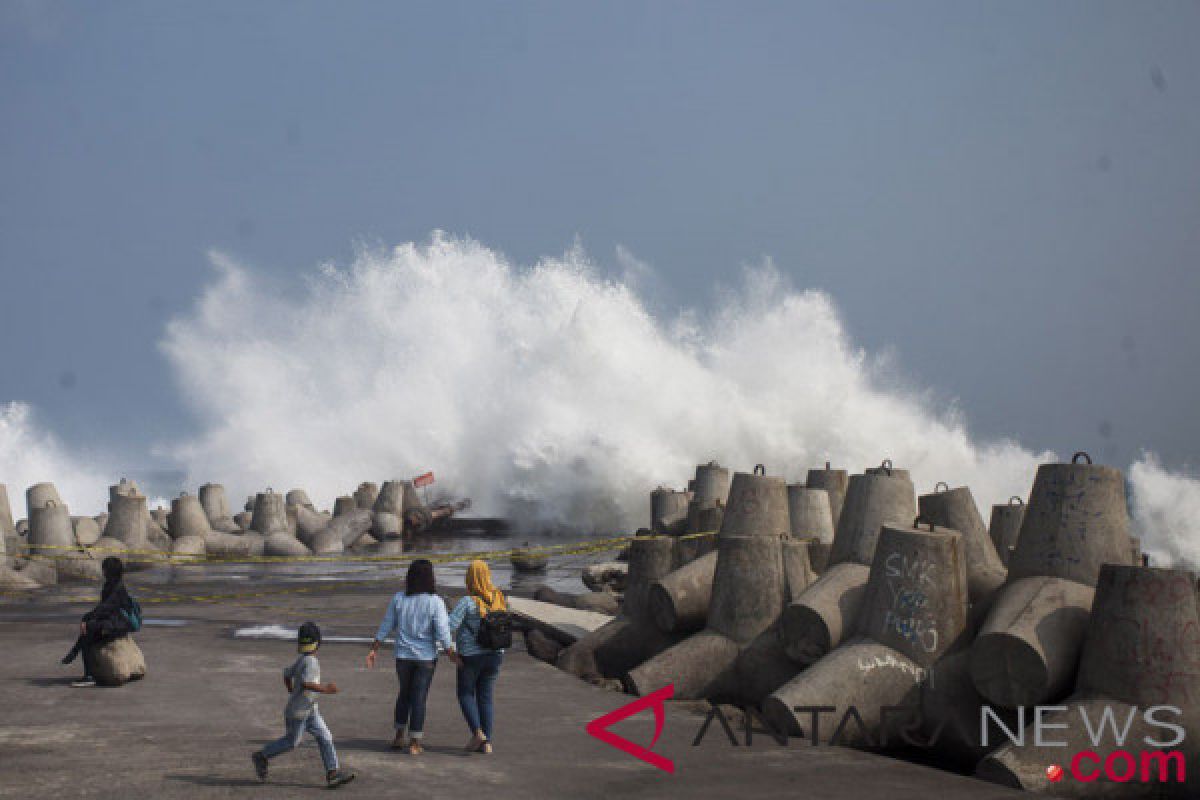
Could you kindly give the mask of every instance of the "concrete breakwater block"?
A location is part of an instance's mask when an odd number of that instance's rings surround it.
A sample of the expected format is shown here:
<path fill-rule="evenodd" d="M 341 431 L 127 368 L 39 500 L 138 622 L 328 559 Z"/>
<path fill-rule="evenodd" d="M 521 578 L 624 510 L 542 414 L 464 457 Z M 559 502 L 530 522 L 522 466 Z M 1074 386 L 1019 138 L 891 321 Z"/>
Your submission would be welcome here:
<path fill-rule="evenodd" d="M 1017 541 L 1025 513 L 1024 501 L 1019 496 L 1012 496 L 1007 504 L 998 504 L 992 506 L 991 516 L 988 531 L 999 556 L 1006 567 Z"/>
<path fill-rule="evenodd" d="M 172 560 L 184 564 L 202 561 L 207 557 L 207 546 L 204 536 L 185 536 L 174 539 L 171 550 Z"/>
<path fill-rule="evenodd" d="M 663 633 L 655 627 L 649 613 L 647 597 L 650 584 L 668 573 L 672 564 L 672 539 L 663 537 L 637 536 L 630 545 L 630 555 L 626 589 L 620 615 L 576 641 L 559 655 L 557 666 L 584 679 L 613 678 L 678 641 L 678 637 Z"/>
<path fill-rule="evenodd" d="M 981 621 L 994 594 L 1005 582 L 1007 571 L 986 529 L 970 489 L 966 487 L 949 488 L 947 484 L 939 483 L 933 493 L 918 497 L 918 511 L 922 519 L 937 526 L 957 531 L 962 535 L 967 567 L 969 595 L 974 620 Z"/>
<path fill-rule="evenodd" d="M 185 492 L 172 500 L 172 507 L 167 519 L 167 529 L 170 536 L 174 539 L 190 537 L 203 539 L 206 535 L 214 530 L 210 523 L 203 506 L 198 497 L 190 495 Z"/>
<path fill-rule="evenodd" d="M 285 506 L 292 507 L 305 507 L 311 510 L 316 510 L 306 491 L 301 488 L 293 488 L 286 493 L 285 498 Z"/>
<path fill-rule="evenodd" d="M 93 656 L 93 676 L 100 685 L 113 687 L 123 685 L 131 681 L 143 678 L 147 672 L 144 656 L 141 650 L 131 636 L 121 636 L 95 649 Z"/>
<path fill-rule="evenodd" d="M 640 695 L 670 683 L 675 685 L 675 696 L 682 699 L 719 698 L 735 692 L 736 661 L 742 649 L 777 622 L 787 599 L 787 573 L 784 543 L 790 536 L 786 483 L 780 478 L 766 475 L 760 465 L 753 474 L 735 473 L 717 544 L 717 556 L 705 629 L 628 671 L 621 680 L 629 691 Z M 806 555 L 806 547 L 796 549 Z"/>
<path fill-rule="evenodd" d="M 625 589 L 628 571 L 628 564 L 623 562 L 604 562 L 604 563 L 589 565 L 583 568 L 581 578 L 586 587 L 592 591 L 598 591 L 609 590 L 622 593 Z"/>
<path fill-rule="evenodd" d="M 373 507 L 379 495 L 379 488 L 377 484 L 370 482 L 362 482 L 353 494 L 357 508 L 361 510 L 371 510 Z"/>
<path fill-rule="evenodd" d="M 865 594 L 854 631 L 856 638 L 831 652 L 776 691 L 763 702 L 763 713 L 778 729 L 811 738 L 812 716 L 796 711 L 796 707 L 829 706 L 844 708 L 852 705 L 861 712 L 863 724 L 847 731 L 844 744 L 869 745 L 879 742 L 884 723 L 881 708 L 903 704 L 913 693 L 939 658 L 960 642 L 967 629 L 968 592 L 962 535 L 952 530 L 886 526 L 880 535 Z"/>
<path fill-rule="evenodd" d="M 679 535 L 686 532 L 689 504 L 693 498 L 693 493 L 688 491 L 679 491 L 663 487 L 659 487 L 651 492 L 651 529 L 658 535 Z"/>
<path fill-rule="evenodd" d="M 784 647 L 791 658 L 801 665 L 812 664 L 841 643 L 844 636 L 853 628 L 867 583 L 878 537 L 884 525 L 907 528 L 916 516 L 915 492 L 906 471 L 892 468 L 886 460 L 883 467 L 871 469 L 850 478 L 836 533 L 828 558 L 828 567 L 783 613 L 780 624 Z"/>
<path fill-rule="evenodd" d="M 307 545 L 311 543 L 312 539 L 327 528 L 332 520 L 331 515 L 326 512 L 315 512 L 303 506 L 294 507 L 296 522 L 296 530 L 295 537 Z M 357 508 L 350 508 L 351 512 Z M 353 503 L 351 498 L 351 507 Z"/>
<path fill-rule="evenodd" d="M 712 587 L 715 574 L 718 554 L 714 550 L 671 572 L 650 585 L 648 600 L 650 614 L 657 627 L 665 633 L 688 633 L 704 629 L 712 596 Z"/>
<path fill-rule="evenodd" d="M 54 484 L 47 482 L 42 482 L 26 488 L 26 499 L 27 513 L 36 508 L 42 508 L 50 502 L 60 506 L 64 505 Z"/>
<path fill-rule="evenodd" d="M 1200 755 L 1200 611 L 1197 606 L 1197 576 L 1190 571 L 1109 564 L 1102 567 L 1084 639 L 1074 695 L 1041 716 L 1042 741 L 1037 740 L 1029 716 L 1018 746 L 997 729 L 993 738 L 1005 742 L 979 764 L 977 777 L 1017 788 L 1067 797 L 1162 798 L 1194 798 L 1200 795 L 1200 776 L 1194 768 Z M 1083 774 L 1052 783 L 1046 774 L 1046 765 L 1056 763 L 1069 770 L 1073 765 L 1067 758 L 1086 751 L 1095 754 L 1074 764 Z M 1109 764 L 1112 774 L 1130 776 L 1126 783 L 1110 779 Z M 1184 764 L 1185 780 L 1179 780 L 1179 764 Z M 1102 733 L 1099 741 L 1092 741 L 1096 729 Z M 1165 727 L 1163 723 L 1178 726 L 1177 732 Z M 1146 768 L 1149 780 L 1140 778 Z"/>
<path fill-rule="evenodd" d="M 301 557 L 311 555 L 309 548 L 298 539 L 287 532 L 276 532 L 265 538 L 263 555 L 271 557 Z"/>
<path fill-rule="evenodd" d="M 836 532 L 848 487 L 849 476 L 846 470 L 832 468 L 830 463 L 826 462 L 824 469 L 810 469 L 807 474 L 805 486 L 810 489 L 824 489 L 828 494 L 833 527 Z"/>
<path fill-rule="evenodd" d="M 0 482 L 0 539 L 6 536 L 15 535 L 15 527 L 6 485 Z"/>
<path fill-rule="evenodd" d="M 85 551 L 75 551 L 70 556 L 55 559 L 54 563 L 58 582 L 95 582 L 103 579 L 103 573 L 101 565 L 102 557 L 93 554 L 89 556 Z"/>
<path fill-rule="evenodd" d="M 526 650 L 530 655 L 539 660 L 549 664 L 555 664 L 559 655 L 563 648 L 561 643 L 545 635 L 542 631 L 531 627 L 523 632 Z"/>
<path fill-rule="evenodd" d="M 788 485 L 788 497 L 790 532 L 793 538 L 800 540 L 815 540 L 832 544 L 835 532 L 830 503 L 829 493 L 823 489 L 810 488 L 799 484 Z"/>
<path fill-rule="evenodd" d="M 1128 564 L 1132 555 L 1123 475 L 1115 468 L 1092 464 L 1086 453 L 1078 453 L 1070 464 L 1042 464 L 1038 469 L 1015 548 L 1010 558 L 1007 584 L 1000 590 L 972 647 L 971 666 L 973 680 L 981 694 L 994 704 L 1005 707 L 1039 704 L 1056 699 L 1069 691 L 1091 605 L 1091 596 L 1103 563 Z"/>
<path fill-rule="evenodd" d="M 229 533 L 235 532 L 240 529 L 231 515 L 224 486 L 219 484 L 207 483 L 200 487 L 198 494 L 199 499 L 212 530 Z"/>
<path fill-rule="evenodd" d="M 338 496 L 335 500 L 332 514 L 334 517 L 341 516 L 357 509 L 357 502 L 353 496 Z"/>
<path fill-rule="evenodd" d="M 221 559 L 233 559 L 259 556 L 265 553 L 265 537 L 255 532 L 248 532 L 240 534 L 230 534 L 212 531 L 204 537 L 207 555 L 211 557 Z"/>
<path fill-rule="evenodd" d="M 42 585 L 35 578 L 24 571 L 19 571 L 7 566 L 0 565 L 0 590 L 9 591 L 27 591 L 37 589 Z"/>
<path fill-rule="evenodd" d="M 75 539 L 78 544 L 87 546 L 92 545 L 102 536 L 102 529 L 95 519 L 90 517 L 72 517 Z"/>
<path fill-rule="evenodd" d="M 52 556 L 64 553 L 66 548 L 76 547 L 73 525 L 67 507 L 52 498 L 48 498 L 43 506 L 30 508 L 29 517 L 30 531 L 28 537 L 30 552 Z"/>
<path fill-rule="evenodd" d="M 622 623 L 616 630 L 606 634 L 605 639 L 595 647 L 594 658 L 600 674 L 607 678 L 617 678 L 628 670 L 668 648 L 679 640 L 679 635 L 663 633 L 654 625 L 649 603 L 650 584 L 669 573 L 673 562 L 673 540 L 665 537 L 644 536 L 635 538 L 631 545 L 627 588 L 618 620 Z"/>
<path fill-rule="evenodd" d="M 266 492 L 258 493 L 255 498 L 251 520 L 250 529 L 261 534 L 265 537 L 278 532 L 286 532 L 290 531 L 286 510 L 285 497 L 268 488 Z"/>

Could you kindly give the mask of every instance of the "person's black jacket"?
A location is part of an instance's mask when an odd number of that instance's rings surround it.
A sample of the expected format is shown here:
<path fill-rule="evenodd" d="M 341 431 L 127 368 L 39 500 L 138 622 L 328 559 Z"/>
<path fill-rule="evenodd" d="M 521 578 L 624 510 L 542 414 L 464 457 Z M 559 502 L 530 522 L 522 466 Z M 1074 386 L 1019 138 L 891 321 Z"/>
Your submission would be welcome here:
<path fill-rule="evenodd" d="M 111 584 L 106 582 L 103 588 L 100 602 L 82 618 L 87 625 L 89 632 L 105 637 L 117 636 L 131 632 L 129 622 L 121 610 L 131 606 L 131 598 L 121 580 Z"/>

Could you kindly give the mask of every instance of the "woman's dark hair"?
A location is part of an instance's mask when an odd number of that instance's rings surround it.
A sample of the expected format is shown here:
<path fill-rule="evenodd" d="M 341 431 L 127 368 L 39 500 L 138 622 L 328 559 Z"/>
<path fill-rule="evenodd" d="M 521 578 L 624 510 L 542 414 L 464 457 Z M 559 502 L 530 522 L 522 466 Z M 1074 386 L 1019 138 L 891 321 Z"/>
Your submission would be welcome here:
<path fill-rule="evenodd" d="M 436 593 L 434 571 L 432 562 L 426 559 L 419 559 L 412 562 L 407 572 L 405 584 L 405 594 L 410 596 L 420 594 L 432 594 Z"/>
<path fill-rule="evenodd" d="M 103 559 L 101 563 L 102 571 L 106 581 L 113 582 L 120 580 L 123 574 L 123 562 L 117 557 L 111 556 Z"/>

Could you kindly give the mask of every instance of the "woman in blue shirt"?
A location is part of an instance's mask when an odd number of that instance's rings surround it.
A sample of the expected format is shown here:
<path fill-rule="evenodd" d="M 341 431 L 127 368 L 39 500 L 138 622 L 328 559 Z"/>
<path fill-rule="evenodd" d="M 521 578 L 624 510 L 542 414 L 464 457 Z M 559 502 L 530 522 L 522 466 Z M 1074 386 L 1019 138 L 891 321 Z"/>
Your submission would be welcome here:
<path fill-rule="evenodd" d="M 466 572 L 467 595 L 461 598 L 449 616 L 449 627 L 455 631 L 460 656 L 457 674 L 457 694 L 462 712 L 473 736 L 464 749 L 470 752 L 492 753 L 493 689 L 502 663 L 504 651 L 483 648 L 476 640 L 482 620 L 488 613 L 506 611 L 504 595 L 492 585 L 489 567 L 481 560 L 474 560 Z"/>
<path fill-rule="evenodd" d="M 427 698 L 437 661 L 437 645 L 441 645 L 451 660 L 460 663 L 451 638 L 445 602 L 436 594 L 433 565 L 429 560 L 420 559 L 413 562 L 408 569 L 404 591 L 393 596 L 366 658 L 367 667 L 373 669 L 381 642 L 390 634 L 395 635 L 395 655 L 399 689 L 395 709 L 395 737 L 391 745 L 393 749 L 407 748 L 411 755 L 421 754 Z"/>

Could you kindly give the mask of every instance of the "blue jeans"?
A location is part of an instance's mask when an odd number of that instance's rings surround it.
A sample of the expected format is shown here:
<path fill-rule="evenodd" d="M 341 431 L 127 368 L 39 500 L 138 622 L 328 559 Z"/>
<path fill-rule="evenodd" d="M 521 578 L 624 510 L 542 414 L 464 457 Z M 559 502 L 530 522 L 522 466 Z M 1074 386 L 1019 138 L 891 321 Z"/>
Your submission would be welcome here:
<path fill-rule="evenodd" d="M 396 659 L 396 670 L 399 683 L 399 689 L 395 707 L 395 730 L 400 731 L 407 730 L 411 739 L 422 739 L 426 710 L 426 702 L 436 666 L 436 660 Z"/>
<path fill-rule="evenodd" d="M 316 708 L 307 717 L 295 719 L 285 718 L 285 733 L 283 737 L 268 744 L 262 748 L 262 754 L 269 759 L 294 749 L 298 746 L 306 729 L 317 742 L 326 771 L 331 772 L 338 769 L 338 760 L 331 733 Z"/>
<path fill-rule="evenodd" d="M 463 666 L 459 667 L 457 673 L 457 697 L 464 717 L 472 733 L 481 730 L 488 740 L 492 739 L 494 713 L 493 698 L 494 685 L 498 676 L 503 658 L 503 652 L 492 652 L 463 657 Z"/>

